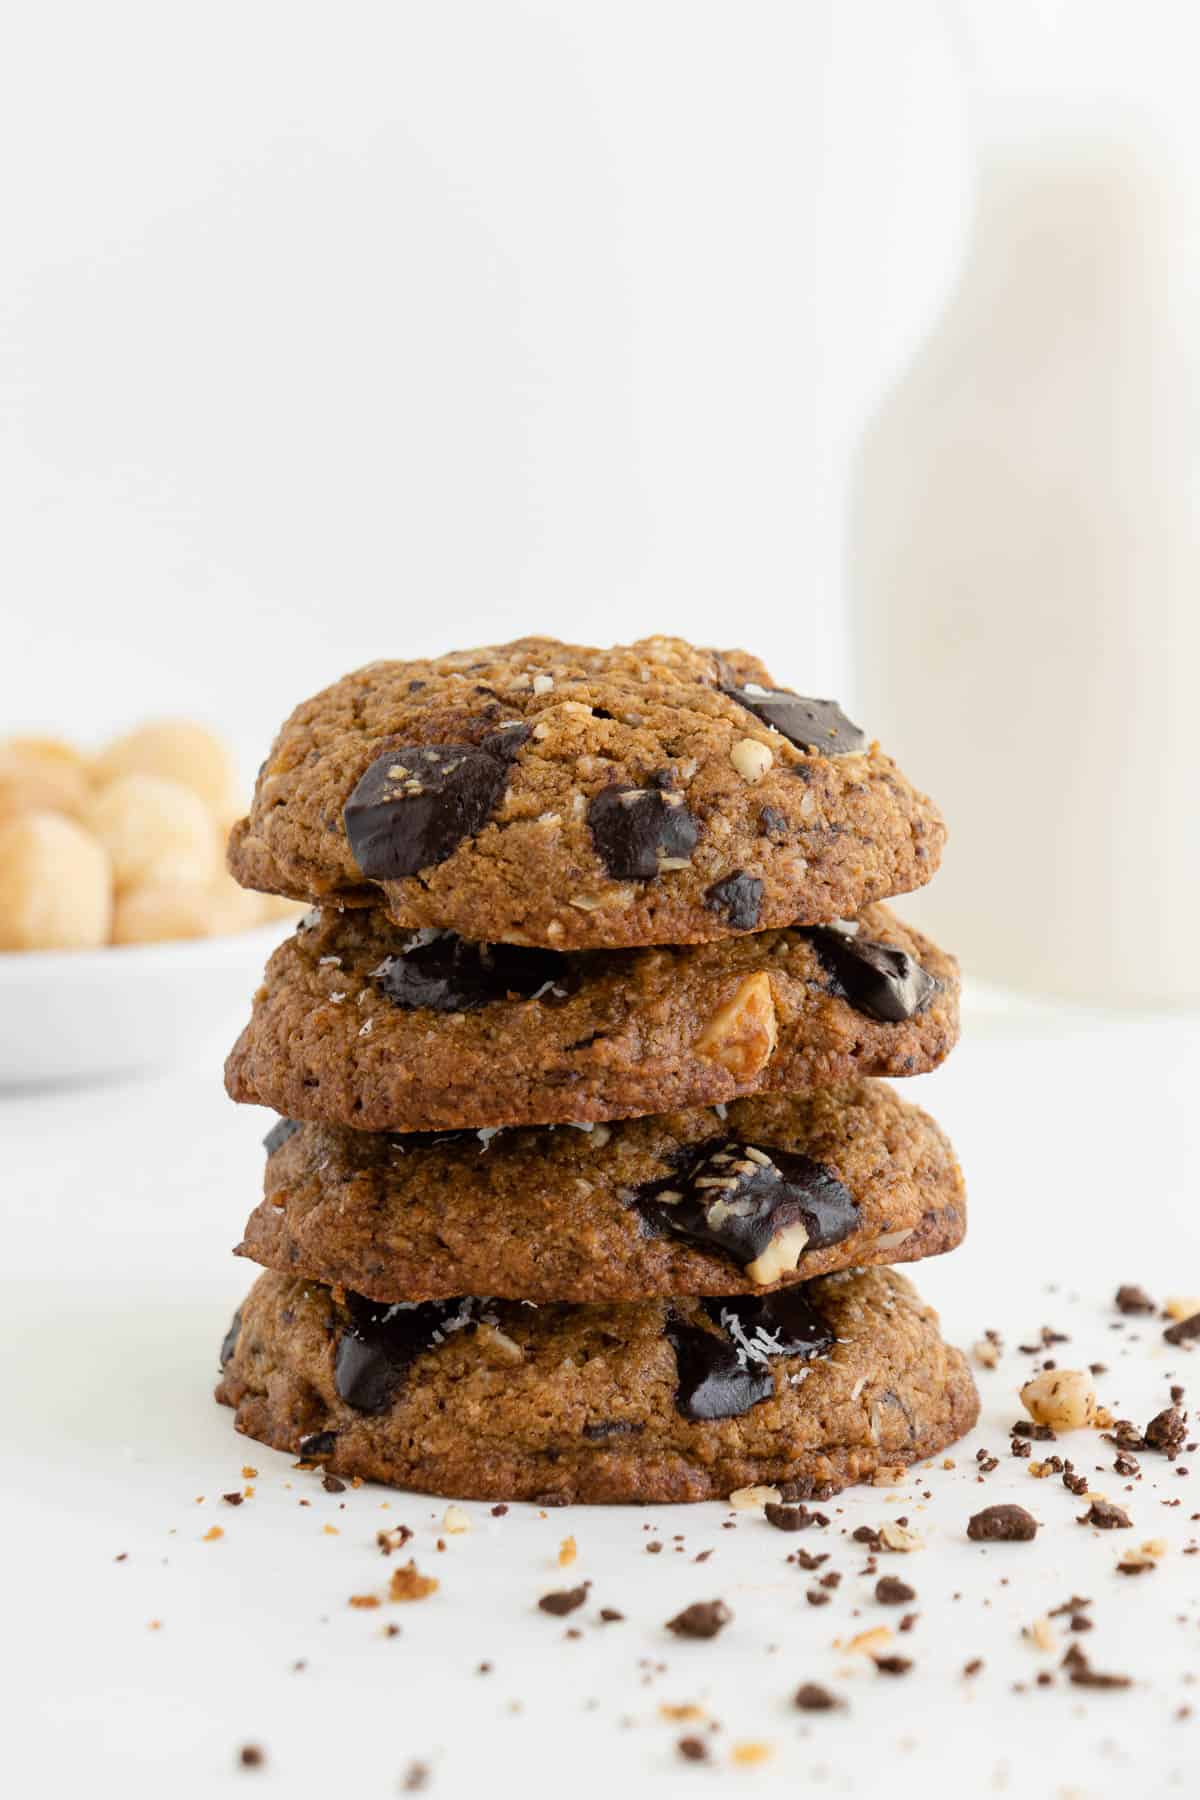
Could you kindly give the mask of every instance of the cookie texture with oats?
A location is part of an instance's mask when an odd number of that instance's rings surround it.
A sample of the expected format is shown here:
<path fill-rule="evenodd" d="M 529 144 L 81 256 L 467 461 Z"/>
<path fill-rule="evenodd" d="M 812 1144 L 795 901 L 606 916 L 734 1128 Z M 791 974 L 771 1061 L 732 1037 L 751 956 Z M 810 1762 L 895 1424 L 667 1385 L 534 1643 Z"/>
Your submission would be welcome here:
<path fill-rule="evenodd" d="M 333 1473 L 468 1499 L 568 1502 L 674 1502 L 720 1498 L 745 1485 L 776 1485 L 791 1498 L 825 1497 L 884 1468 L 908 1465 L 944 1449 L 974 1425 L 979 1403 L 963 1356 L 940 1339 L 936 1315 L 895 1270 L 871 1269 L 823 1278 L 776 1295 L 722 1301 L 695 1299 L 578 1306 L 459 1299 L 412 1308 L 384 1307 L 273 1271 L 259 1278 L 225 1340 L 217 1399 L 235 1409 L 238 1430 L 274 1448 L 321 1462 Z"/>
<path fill-rule="evenodd" d="M 867 903 L 922 886 L 938 867 L 945 831 L 938 811 L 833 703 L 778 689 L 762 662 L 740 650 L 719 652 L 661 636 L 602 651 L 538 637 L 419 661 L 371 663 L 301 704 L 284 724 L 260 772 L 250 812 L 231 833 L 228 866 L 244 887 L 343 906 L 381 903 L 398 926 L 449 929 L 468 939 L 575 949 L 703 942 L 780 925 L 856 916 Z"/>
<path fill-rule="evenodd" d="M 480 1291 L 516 1299 L 580 1302 L 763 1292 L 849 1267 L 912 1261 L 955 1248 L 966 1229 L 964 1182 L 950 1144 L 935 1122 L 883 1083 L 865 1081 L 805 1097 L 771 1096 L 576 1130 L 566 1127 L 398 1136 L 311 1125 L 276 1130 L 265 1170 L 264 1199 L 251 1216 L 238 1252 L 274 1270 L 349 1289 L 378 1302 L 439 1300 Z"/>
<path fill-rule="evenodd" d="M 467 944 L 458 939 L 398 932 L 379 911 L 323 909 L 272 954 L 245 1028 L 225 1065 L 227 1090 L 235 1100 L 267 1105 L 285 1116 L 367 1130 L 413 1131 L 532 1123 L 585 1122 L 709 1104 L 760 1091 L 802 1092 L 868 1075 L 901 1076 L 929 1071 L 951 1050 L 958 1034 L 958 973 L 955 961 L 880 905 L 866 909 L 854 929 L 784 928 L 706 945 L 576 954 Z M 875 966 L 890 958 L 887 977 Z"/>

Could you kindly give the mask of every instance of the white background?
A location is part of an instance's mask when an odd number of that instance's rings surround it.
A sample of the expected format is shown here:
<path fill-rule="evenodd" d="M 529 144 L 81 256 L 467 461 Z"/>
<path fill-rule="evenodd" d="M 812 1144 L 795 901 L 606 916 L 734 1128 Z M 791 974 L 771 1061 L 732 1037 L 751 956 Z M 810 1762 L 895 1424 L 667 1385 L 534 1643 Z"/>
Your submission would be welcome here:
<path fill-rule="evenodd" d="M 415 654 L 537 630 L 590 642 L 671 629 L 705 642 L 751 641 L 811 692 L 839 684 L 844 665 L 839 563 L 848 457 L 872 398 L 920 333 L 961 253 L 968 185 L 961 76 L 934 5 L 614 0 L 605 6 L 530 0 L 345 5 L 67 6 L 51 2 L 11 14 L 0 69 L 0 164 L 6 172 L 0 245 L 0 592 L 15 626 L 0 660 L 0 721 L 100 734 L 150 713 L 192 711 L 234 732 L 251 770 L 290 705 L 343 670 L 380 655 Z"/>

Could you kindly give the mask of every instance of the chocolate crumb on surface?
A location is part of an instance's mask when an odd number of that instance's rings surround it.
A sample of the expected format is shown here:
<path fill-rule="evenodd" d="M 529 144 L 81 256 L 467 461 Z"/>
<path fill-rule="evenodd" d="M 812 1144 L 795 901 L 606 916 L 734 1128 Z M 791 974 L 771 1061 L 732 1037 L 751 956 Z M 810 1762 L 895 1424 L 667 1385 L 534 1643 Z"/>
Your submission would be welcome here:
<path fill-rule="evenodd" d="M 984 1509 L 969 1520 L 966 1533 L 971 1540 L 980 1542 L 1029 1541 L 1035 1537 L 1038 1529 L 1037 1520 L 1024 1508 L 1015 1504 L 999 1504 Z"/>
<path fill-rule="evenodd" d="M 240 1767 L 247 1769 L 256 1769 L 265 1766 L 266 1760 L 265 1751 L 257 1744 L 249 1743 L 240 1747 L 237 1760 Z"/>
<path fill-rule="evenodd" d="M 1164 1340 L 1173 1346 L 1183 1346 L 1200 1339 L 1200 1310 L 1166 1328 L 1163 1333 Z"/>
<path fill-rule="evenodd" d="M 825 1515 L 811 1511 L 803 1504 L 788 1505 L 768 1501 L 763 1509 L 766 1522 L 777 1529 L 792 1532 L 806 1529 L 815 1525 L 829 1523 Z"/>
<path fill-rule="evenodd" d="M 1084 1525 L 1092 1525 L 1104 1530 L 1117 1529 L 1131 1529 L 1133 1523 L 1128 1514 L 1120 1506 L 1103 1499 L 1095 1499 L 1086 1512 L 1077 1516 L 1077 1523 Z"/>
<path fill-rule="evenodd" d="M 912 1659 L 896 1654 L 889 1654 L 873 1657 L 873 1661 L 876 1668 L 880 1673 L 892 1676 L 903 1675 L 911 1671 L 913 1664 Z"/>
<path fill-rule="evenodd" d="M 709 1755 L 708 1747 L 703 1740 L 695 1736 L 686 1736 L 679 1739 L 677 1743 L 677 1751 L 684 1760 L 696 1762 L 702 1762 L 707 1760 Z"/>
<path fill-rule="evenodd" d="M 678 1636 L 705 1639 L 714 1638 L 732 1618 L 732 1613 L 726 1604 L 719 1599 L 709 1602 L 694 1602 L 666 1623 L 666 1628 Z"/>
<path fill-rule="evenodd" d="M 1101 1672 L 1092 1668 L 1087 1657 L 1077 1644 L 1072 1644 L 1063 1658 L 1062 1667 L 1067 1671 L 1070 1681 L 1075 1685 L 1098 1689 L 1122 1689 L 1132 1686 L 1132 1678 L 1126 1675 Z"/>
<path fill-rule="evenodd" d="M 1145 1443 L 1148 1447 L 1160 1451 L 1173 1461 L 1186 1440 L 1186 1416 L 1176 1404 L 1157 1413 L 1146 1426 L 1143 1434 Z"/>
<path fill-rule="evenodd" d="M 845 1704 L 823 1685 L 813 1682 L 805 1682 L 796 1690 L 793 1703 L 798 1710 L 809 1712 L 830 1711 Z"/>
<path fill-rule="evenodd" d="M 1141 1286 L 1134 1284 L 1123 1284 L 1117 1289 L 1114 1303 L 1122 1315 L 1152 1313 L 1156 1310 L 1156 1303 Z"/>
<path fill-rule="evenodd" d="M 915 1590 L 897 1577 L 886 1575 L 878 1580 L 875 1589 L 875 1598 L 879 1603 L 887 1605 L 902 1605 L 916 1598 Z"/>
<path fill-rule="evenodd" d="M 587 1582 L 573 1589 L 554 1591 L 543 1595 L 538 1601 L 538 1609 L 554 1616 L 564 1616 L 572 1612 L 585 1603 L 591 1583 Z"/>

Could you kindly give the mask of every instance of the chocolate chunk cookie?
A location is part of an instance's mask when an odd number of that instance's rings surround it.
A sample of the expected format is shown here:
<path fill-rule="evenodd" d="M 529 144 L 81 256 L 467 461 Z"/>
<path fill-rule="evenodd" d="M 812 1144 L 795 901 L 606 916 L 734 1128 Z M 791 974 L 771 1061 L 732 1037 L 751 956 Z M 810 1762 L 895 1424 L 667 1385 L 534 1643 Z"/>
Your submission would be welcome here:
<path fill-rule="evenodd" d="M 278 1271 L 348 1288 L 380 1302 L 437 1300 L 478 1291 L 518 1299 L 583 1302 L 759 1292 L 852 1266 L 909 1261 L 955 1248 L 965 1231 L 966 1193 L 951 1147 L 935 1122 L 884 1084 L 865 1081 L 803 1098 L 776 1096 L 577 1130 L 567 1127 L 395 1137 L 306 1124 L 275 1145 L 267 1161 L 264 1199 L 249 1220 L 240 1253 Z"/>
<path fill-rule="evenodd" d="M 216 1397 L 236 1409 L 237 1429 L 275 1448 L 321 1460 L 329 1470 L 440 1494 L 491 1500 L 671 1502 L 722 1497 L 745 1484 L 782 1484 L 795 1496 L 824 1495 L 871 1476 L 882 1465 L 906 1465 L 943 1449 L 973 1426 L 979 1405 L 965 1359 L 939 1338 L 936 1316 L 897 1272 L 876 1268 L 831 1276 L 768 1296 L 577 1306 L 460 1299 L 391 1308 L 276 1273 L 263 1274 L 248 1296 Z"/>
<path fill-rule="evenodd" d="M 532 947 L 470 944 L 452 935 L 397 932 L 377 910 L 322 910 L 272 955 L 246 1028 L 226 1064 L 226 1087 L 235 1100 L 266 1105 L 287 1116 L 367 1130 L 415 1130 L 600 1120 L 722 1101 L 763 1089 L 796 1093 L 865 1075 L 907 1075 L 933 1068 L 957 1040 L 958 975 L 955 961 L 881 907 L 871 907 L 852 926 L 780 929 L 708 945 L 565 954 Z"/>
<path fill-rule="evenodd" d="M 768 927 L 854 916 L 869 902 L 921 886 L 936 872 L 945 831 L 938 811 L 833 703 L 779 690 L 761 662 L 741 651 L 716 652 L 664 637 L 602 651 L 527 637 L 513 643 L 416 662 L 374 662 L 302 704 L 284 725 L 260 774 L 250 814 L 231 834 L 229 867 L 242 885 L 296 898 L 355 905 L 382 901 L 398 926 L 449 929 L 470 940 L 547 946 L 559 950 L 703 942 Z"/>

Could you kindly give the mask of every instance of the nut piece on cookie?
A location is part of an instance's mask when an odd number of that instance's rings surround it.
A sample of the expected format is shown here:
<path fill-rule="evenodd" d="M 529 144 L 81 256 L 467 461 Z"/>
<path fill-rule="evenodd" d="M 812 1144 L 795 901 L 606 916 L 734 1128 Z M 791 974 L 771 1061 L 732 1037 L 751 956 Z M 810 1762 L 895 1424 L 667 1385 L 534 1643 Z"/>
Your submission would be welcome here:
<path fill-rule="evenodd" d="M 777 1023 L 770 979 L 765 971 L 758 971 L 743 980 L 730 998 L 712 1016 L 695 1043 L 697 1054 L 722 1066 L 738 1081 L 749 1081 L 763 1069 L 776 1049 Z"/>
<path fill-rule="evenodd" d="M 111 904 L 109 859 L 99 843 L 72 821 L 52 812 L 30 812 L 0 825 L 0 950 L 34 950 L 92 948 L 104 943 L 108 934 Z"/>

